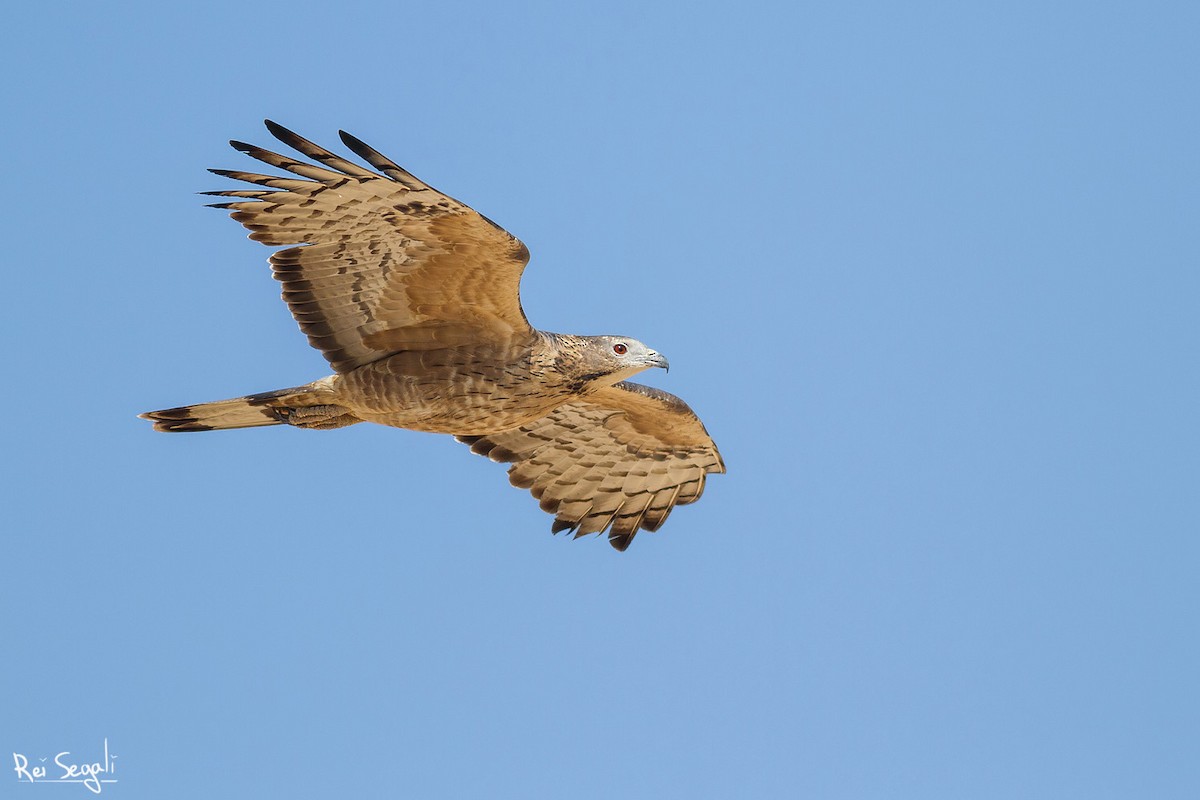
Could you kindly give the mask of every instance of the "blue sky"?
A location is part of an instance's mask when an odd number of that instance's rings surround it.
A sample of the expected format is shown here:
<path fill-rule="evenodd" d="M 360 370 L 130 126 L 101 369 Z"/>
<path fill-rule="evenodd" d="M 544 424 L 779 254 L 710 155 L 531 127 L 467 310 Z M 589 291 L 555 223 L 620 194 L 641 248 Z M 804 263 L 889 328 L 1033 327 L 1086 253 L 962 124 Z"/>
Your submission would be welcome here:
<path fill-rule="evenodd" d="M 216 3 L 21 7 L 0 31 L 4 113 L 7 338 L 0 622 L 8 634 L 0 704 L 1 795 L 26 800 L 87 790 L 19 785 L 8 755 L 97 760 L 107 737 L 118 771 L 103 793 L 117 798 L 311 796 L 479 797 L 1186 798 L 1200 793 L 1198 480 L 1200 125 L 1200 10 L 1188 3 L 996 3 L 488 4 Z M 493 465 L 447 438 L 363 425 L 326 434 L 279 428 L 184 436 L 153 434 L 137 412 L 294 385 L 327 373 L 280 303 L 263 248 L 193 192 L 224 187 L 205 167 L 247 168 L 228 138 L 271 144 L 264 116 L 332 147 L 342 127 L 519 235 L 533 252 L 522 295 L 533 324 L 552 331 L 632 334 L 670 357 L 672 371 L 645 379 L 686 399 L 707 423 L 730 467 L 696 503 L 619 555 L 600 539 L 551 538 L 548 518 Z"/>

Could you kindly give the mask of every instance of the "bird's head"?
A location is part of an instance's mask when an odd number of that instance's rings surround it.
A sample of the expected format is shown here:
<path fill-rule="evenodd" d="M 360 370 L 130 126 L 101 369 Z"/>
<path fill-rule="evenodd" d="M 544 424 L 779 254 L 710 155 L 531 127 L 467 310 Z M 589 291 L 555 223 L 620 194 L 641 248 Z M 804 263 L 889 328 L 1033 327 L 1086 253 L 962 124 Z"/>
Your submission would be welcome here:
<path fill-rule="evenodd" d="M 608 385 L 621 381 L 649 368 L 658 367 L 669 370 L 669 364 L 666 358 L 636 339 L 619 336 L 595 336 L 586 338 L 588 344 L 587 351 L 588 371 L 591 382 Z"/>

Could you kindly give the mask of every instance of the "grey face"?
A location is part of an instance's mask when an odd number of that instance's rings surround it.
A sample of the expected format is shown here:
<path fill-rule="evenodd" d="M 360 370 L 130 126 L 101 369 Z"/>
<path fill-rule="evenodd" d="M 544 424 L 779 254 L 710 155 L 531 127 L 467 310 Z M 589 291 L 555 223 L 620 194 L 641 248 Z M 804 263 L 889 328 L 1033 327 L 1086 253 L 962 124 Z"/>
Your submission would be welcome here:
<path fill-rule="evenodd" d="M 612 382 L 623 380 L 646 369 L 653 367 L 670 368 L 667 359 L 638 340 L 627 337 L 615 336 L 593 336 L 594 355 L 608 367 L 611 373 L 610 377 Z"/>

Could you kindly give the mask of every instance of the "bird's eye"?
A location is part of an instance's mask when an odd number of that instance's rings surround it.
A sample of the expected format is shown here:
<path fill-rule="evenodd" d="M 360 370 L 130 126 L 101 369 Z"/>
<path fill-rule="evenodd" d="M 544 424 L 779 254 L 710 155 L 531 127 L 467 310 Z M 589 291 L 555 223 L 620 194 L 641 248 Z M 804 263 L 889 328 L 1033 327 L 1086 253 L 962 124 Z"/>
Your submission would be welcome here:
<path fill-rule="evenodd" d="M 613 345 L 613 350 L 616 354 L 621 355 L 626 354 L 628 350 L 627 346 L 623 343 L 618 343 Z"/>

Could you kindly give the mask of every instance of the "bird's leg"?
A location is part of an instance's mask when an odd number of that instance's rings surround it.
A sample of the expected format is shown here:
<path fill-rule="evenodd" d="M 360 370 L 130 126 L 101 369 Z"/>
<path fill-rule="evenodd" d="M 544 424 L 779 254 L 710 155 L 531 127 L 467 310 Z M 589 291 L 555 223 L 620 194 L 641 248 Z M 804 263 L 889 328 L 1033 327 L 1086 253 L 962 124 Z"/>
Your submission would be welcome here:
<path fill-rule="evenodd" d="M 331 429 L 343 427 L 362 421 L 346 408 L 338 405 L 314 405 L 296 408 L 284 407 L 274 409 L 274 414 L 281 422 L 298 427 L 310 429 Z"/>

